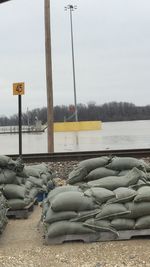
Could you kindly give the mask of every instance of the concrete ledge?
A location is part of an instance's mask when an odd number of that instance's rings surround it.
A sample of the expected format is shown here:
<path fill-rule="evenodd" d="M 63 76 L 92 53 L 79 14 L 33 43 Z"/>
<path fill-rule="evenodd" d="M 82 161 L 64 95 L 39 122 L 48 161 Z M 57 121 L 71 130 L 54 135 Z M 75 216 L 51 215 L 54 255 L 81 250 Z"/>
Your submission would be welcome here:
<path fill-rule="evenodd" d="M 102 127 L 102 122 L 100 121 L 80 121 L 78 122 L 66 122 L 58 123 L 54 123 L 54 131 L 57 132 L 66 132 L 79 131 L 96 130 L 100 130 Z"/>

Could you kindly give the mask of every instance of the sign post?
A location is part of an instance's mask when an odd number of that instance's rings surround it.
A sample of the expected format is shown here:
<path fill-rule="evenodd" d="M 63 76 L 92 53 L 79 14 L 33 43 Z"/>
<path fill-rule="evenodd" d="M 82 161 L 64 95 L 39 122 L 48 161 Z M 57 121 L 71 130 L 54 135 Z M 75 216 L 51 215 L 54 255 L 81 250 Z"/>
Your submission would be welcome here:
<path fill-rule="evenodd" d="M 13 86 L 13 95 L 18 95 L 18 117 L 19 133 L 19 156 L 22 157 L 22 100 L 21 96 L 24 95 L 25 84 L 22 82 L 18 83 L 14 83 Z"/>

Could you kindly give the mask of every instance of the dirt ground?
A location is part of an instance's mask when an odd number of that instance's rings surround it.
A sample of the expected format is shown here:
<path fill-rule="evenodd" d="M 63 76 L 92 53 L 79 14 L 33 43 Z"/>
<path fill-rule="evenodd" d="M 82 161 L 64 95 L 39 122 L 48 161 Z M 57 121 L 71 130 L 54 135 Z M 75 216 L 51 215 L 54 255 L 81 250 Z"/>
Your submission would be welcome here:
<path fill-rule="evenodd" d="M 141 267 L 145 266 L 150 267 L 150 239 L 144 239 L 124 241 L 105 242 L 88 244 L 78 243 L 69 243 L 61 245 L 55 245 L 47 246 L 43 245 L 42 234 L 38 230 L 38 225 L 41 214 L 41 207 L 35 206 L 34 212 L 29 217 L 27 220 L 10 220 L 0 239 L 0 267 L 49 267 L 87 267 L 124 267 L 126 266 Z"/>

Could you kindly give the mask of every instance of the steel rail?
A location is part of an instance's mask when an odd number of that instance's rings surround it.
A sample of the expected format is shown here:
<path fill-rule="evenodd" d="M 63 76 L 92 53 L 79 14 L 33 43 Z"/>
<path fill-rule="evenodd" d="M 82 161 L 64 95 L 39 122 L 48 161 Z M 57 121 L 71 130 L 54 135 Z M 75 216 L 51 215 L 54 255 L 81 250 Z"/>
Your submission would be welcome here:
<path fill-rule="evenodd" d="M 27 154 L 23 154 L 22 157 L 23 161 L 26 162 L 50 162 L 73 161 L 75 160 L 80 161 L 85 159 L 103 156 L 123 156 L 130 157 L 143 158 L 150 157 L 150 149 L 123 149 L 121 150 L 109 150 L 91 151 L 73 152 L 69 152 L 49 153 L 45 153 Z M 14 159 L 16 159 L 20 156 L 17 154 L 12 154 L 8 156 Z"/>

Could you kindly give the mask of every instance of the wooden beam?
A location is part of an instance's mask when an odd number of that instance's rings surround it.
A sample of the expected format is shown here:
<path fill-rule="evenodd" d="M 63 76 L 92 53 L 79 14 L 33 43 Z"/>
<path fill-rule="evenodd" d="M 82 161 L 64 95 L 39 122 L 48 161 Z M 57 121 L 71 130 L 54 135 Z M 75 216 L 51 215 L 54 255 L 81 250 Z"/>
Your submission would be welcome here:
<path fill-rule="evenodd" d="M 45 0 L 45 47 L 46 65 L 46 75 L 47 93 L 47 122 L 48 126 L 47 130 L 48 150 L 49 153 L 53 153 L 54 151 L 54 135 L 53 116 L 53 92 L 52 73 L 52 67 L 51 48 L 51 36 L 50 17 L 50 0 Z"/>

